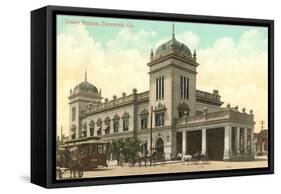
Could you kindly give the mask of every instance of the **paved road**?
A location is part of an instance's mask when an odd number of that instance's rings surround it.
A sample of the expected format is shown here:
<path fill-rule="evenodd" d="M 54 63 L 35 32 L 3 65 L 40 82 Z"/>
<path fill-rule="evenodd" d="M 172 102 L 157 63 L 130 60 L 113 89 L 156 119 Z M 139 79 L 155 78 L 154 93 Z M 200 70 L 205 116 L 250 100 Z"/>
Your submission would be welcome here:
<path fill-rule="evenodd" d="M 134 167 L 130 167 L 126 165 L 122 167 L 111 164 L 109 167 L 102 167 L 98 168 L 93 171 L 89 171 L 85 172 L 83 178 L 105 177 L 110 176 L 138 175 L 143 174 L 171 173 L 176 172 L 181 172 L 204 171 L 216 170 L 229 169 L 235 169 L 252 168 L 256 168 L 267 167 L 267 160 L 262 158 L 251 161 L 211 161 L 207 163 L 201 163 L 203 162 L 197 163 L 188 164 L 185 162 L 172 162 L 164 164 L 159 164 L 155 166 L 140 167 L 136 166 Z M 69 178 L 69 173 L 65 173 L 63 178 Z"/>

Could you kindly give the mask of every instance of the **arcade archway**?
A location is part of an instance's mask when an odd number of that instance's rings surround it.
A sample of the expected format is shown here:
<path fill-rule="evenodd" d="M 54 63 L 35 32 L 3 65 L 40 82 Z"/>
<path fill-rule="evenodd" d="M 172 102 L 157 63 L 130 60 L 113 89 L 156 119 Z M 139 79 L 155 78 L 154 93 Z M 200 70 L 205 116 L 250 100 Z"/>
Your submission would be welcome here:
<path fill-rule="evenodd" d="M 164 153 L 164 142 L 162 138 L 160 137 L 156 140 L 155 147 L 156 152 L 160 153 Z"/>

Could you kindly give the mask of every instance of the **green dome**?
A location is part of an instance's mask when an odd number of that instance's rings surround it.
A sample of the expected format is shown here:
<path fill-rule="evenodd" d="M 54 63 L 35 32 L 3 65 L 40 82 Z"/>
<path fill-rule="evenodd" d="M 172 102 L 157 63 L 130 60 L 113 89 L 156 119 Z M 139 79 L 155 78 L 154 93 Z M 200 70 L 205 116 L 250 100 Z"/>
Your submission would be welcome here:
<path fill-rule="evenodd" d="M 73 91 L 74 94 L 81 93 L 89 93 L 96 94 L 98 93 L 98 89 L 92 84 L 90 83 L 86 80 L 82 82 L 76 86 L 75 87 Z"/>
<path fill-rule="evenodd" d="M 172 39 L 166 42 L 159 46 L 156 50 L 155 57 L 158 58 L 159 58 L 168 54 L 172 53 L 176 53 L 180 55 L 180 56 L 187 57 L 192 57 L 192 54 L 189 48 L 184 44 L 176 40 L 175 37 L 172 37 Z"/>

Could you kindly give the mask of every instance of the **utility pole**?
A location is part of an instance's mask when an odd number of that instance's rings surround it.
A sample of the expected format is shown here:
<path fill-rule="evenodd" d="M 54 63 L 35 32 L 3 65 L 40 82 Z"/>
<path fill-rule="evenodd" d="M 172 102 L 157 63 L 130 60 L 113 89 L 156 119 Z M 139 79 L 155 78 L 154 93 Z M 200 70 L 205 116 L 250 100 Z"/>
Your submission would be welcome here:
<path fill-rule="evenodd" d="M 150 166 L 152 166 L 152 127 L 153 113 L 153 106 L 151 106 L 150 122 Z"/>
<path fill-rule="evenodd" d="M 261 123 L 261 131 L 263 131 L 264 127 L 264 121 L 263 120 L 259 123 Z"/>

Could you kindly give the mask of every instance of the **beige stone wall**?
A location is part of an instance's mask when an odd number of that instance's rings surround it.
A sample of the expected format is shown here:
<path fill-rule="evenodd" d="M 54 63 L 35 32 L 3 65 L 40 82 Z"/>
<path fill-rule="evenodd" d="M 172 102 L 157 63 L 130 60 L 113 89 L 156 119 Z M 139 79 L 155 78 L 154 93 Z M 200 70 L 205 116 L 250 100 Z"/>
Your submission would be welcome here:
<path fill-rule="evenodd" d="M 190 109 L 190 114 L 188 115 L 192 116 L 196 114 L 196 74 L 178 69 L 178 68 L 173 67 L 172 72 L 173 70 L 173 90 L 172 99 L 173 106 L 174 118 L 178 118 L 178 107 L 179 103 L 184 103 L 188 105 Z M 190 98 L 186 99 L 181 98 L 180 93 L 180 77 L 183 76 L 184 76 L 188 78 L 189 80 L 189 97 Z M 191 65 L 184 64 L 189 67 Z"/>
<path fill-rule="evenodd" d="M 131 105 L 122 106 L 122 107 L 109 110 L 99 113 L 91 115 L 86 118 L 82 120 L 82 124 L 87 123 L 87 135 L 89 135 L 89 124 L 92 119 L 95 123 L 95 130 L 94 134 L 96 137 L 98 127 L 96 124 L 98 119 L 100 118 L 102 121 L 102 129 L 106 129 L 104 121 L 107 116 L 111 119 L 110 126 L 110 133 L 114 133 L 113 130 L 113 118 L 116 113 L 120 118 L 119 123 L 119 133 L 123 132 L 123 121 L 122 117 L 125 112 L 128 112 L 129 116 L 130 114 L 129 121 L 129 127 L 128 131 L 133 131 L 134 116 L 133 111 L 133 104 L 129 104 Z M 104 131 L 102 131 L 102 134 L 104 134 Z"/>
<path fill-rule="evenodd" d="M 86 111 L 87 109 L 87 105 L 90 103 L 96 104 L 97 100 L 93 98 L 86 97 L 80 96 L 78 96 L 71 99 L 70 98 L 69 105 L 69 134 L 71 134 L 71 129 L 72 125 L 75 125 L 76 127 L 76 138 L 78 138 L 81 130 L 81 124 L 79 120 L 79 116 L 81 112 L 82 111 Z M 72 108 L 75 107 L 76 109 L 76 116 L 75 121 L 72 121 Z"/>
<path fill-rule="evenodd" d="M 185 61 L 180 60 L 171 58 L 156 64 L 151 64 L 150 69 L 150 86 L 149 107 L 152 106 L 157 107 L 159 103 L 164 104 L 166 108 L 165 117 L 165 126 L 169 129 L 161 130 L 158 134 L 165 133 L 162 138 L 169 136 L 169 142 L 165 142 L 165 153 L 167 153 L 167 158 L 170 157 L 170 153 L 175 154 L 176 150 L 176 136 L 175 129 L 172 128 L 174 119 L 179 117 L 178 108 L 179 103 L 184 103 L 188 105 L 190 109 L 189 115 L 192 116 L 196 114 L 196 66 Z M 181 98 L 180 91 L 180 80 L 181 76 L 186 76 L 189 80 L 189 97 L 186 99 Z M 160 77 L 164 75 L 164 99 L 156 100 L 156 78 Z M 153 117 L 153 127 L 155 127 L 155 117 Z"/>
<path fill-rule="evenodd" d="M 166 107 L 165 118 L 165 123 L 164 121 L 165 126 L 170 126 L 172 122 L 172 111 L 171 113 L 172 107 L 172 72 L 170 68 L 167 68 L 160 71 L 150 74 L 150 81 L 149 106 L 150 107 L 153 106 L 154 108 L 158 106 L 159 102 L 160 103 Z M 158 100 L 156 100 L 156 78 L 161 77 L 159 76 L 164 76 L 164 99 Z M 155 116 L 153 116 L 153 127 L 155 127 Z M 149 107 L 149 112 L 150 114 L 150 110 L 151 111 Z"/>

